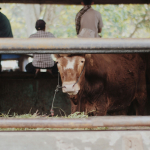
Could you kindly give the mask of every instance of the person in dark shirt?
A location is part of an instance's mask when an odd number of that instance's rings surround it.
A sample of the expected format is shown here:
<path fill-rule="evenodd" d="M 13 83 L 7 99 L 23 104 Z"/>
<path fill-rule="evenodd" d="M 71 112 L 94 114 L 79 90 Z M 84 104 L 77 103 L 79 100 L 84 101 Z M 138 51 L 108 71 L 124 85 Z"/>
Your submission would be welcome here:
<path fill-rule="evenodd" d="M 0 38 L 13 37 L 13 36 L 10 23 L 8 19 L 4 14 L 0 12 Z"/>
<path fill-rule="evenodd" d="M 0 38 L 13 38 L 12 30 L 11 27 L 10 23 L 8 19 L 4 14 L 0 12 Z M 1 59 L 2 55 L 0 55 L 0 73 L 2 69 L 1 63 Z M 0 9 L 1 11 L 1 7 Z"/>

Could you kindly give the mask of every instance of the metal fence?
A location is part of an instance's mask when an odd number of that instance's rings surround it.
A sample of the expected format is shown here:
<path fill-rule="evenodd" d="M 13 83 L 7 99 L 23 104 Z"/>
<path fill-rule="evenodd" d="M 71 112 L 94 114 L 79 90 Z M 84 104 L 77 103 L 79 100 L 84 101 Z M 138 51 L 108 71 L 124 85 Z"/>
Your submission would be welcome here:
<path fill-rule="evenodd" d="M 7 119 L 0 119 L 0 128 L 87 128 L 106 127 L 118 127 L 137 126 L 150 126 L 150 117 L 148 116 L 142 116 L 144 117 L 138 116 L 100 116 L 98 117 L 80 118 L 76 119 L 70 118 L 46 118 L 40 119 L 42 118 L 34 119 L 15 119 L 11 118 Z"/>
<path fill-rule="evenodd" d="M 150 116 L 100 116 L 98 117 L 80 118 L 76 119 L 68 118 L 36 118 L 28 119 L 6 118 L 0 118 L 0 128 L 54 128 L 84 128 L 107 127 L 118 127 L 137 126 L 138 130 L 114 131 L 118 129 L 107 131 L 81 131 L 71 131 L 48 131 L 40 132 L 42 131 L 10 132 L 0 132 L 0 145 L 2 150 L 23 150 L 21 149 L 30 150 L 34 149 L 39 150 L 71 150 L 75 149 L 96 150 L 102 149 L 103 150 L 107 149 L 124 150 L 129 150 L 133 149 L 140 150 L 145 150 L 149 149 L 150 145 L 149 138 L 150 140 L 150 131 L 144 130 L 140 130 L 139 126 L 150 126 Z M 24 54 L 47 53 L 101 53 L 150 53 L 150 39 L 0 39 L 0 54 Z"/>
<path fill-rule="evenodd" d="M 88 39 L 78 39 L 52 39 L 54 38 L 48 39 L 10 39 L 6 38 L 8 39 L 0 39 L 0 52 L 1 54 L 10 53 L 28 54 L 39 53 L 85 53 L 133 53 L 149 53 L 150 51 L 150 39 L 100 39 L 96 38 Z"/>
<path fill-rule="evenodd" d="M 20 54 L 50 53 L 150 53 L 150 39 L 0 39 L 0 53 L 3 54 L 14 53 Z M 103 127 L 108 126 L 106 127 L 123 126 L 150 126 L 150 117 L 146 116 L 142 117 L 140 116 L 128 117 L 130 116 L 118 117 L 111 116 L 113 117 L 104 116 L 106 117 L 96 117 L 84 119 L 58 119 L 54 118 L 50 119 L 0 119 L 0 128 L 15 128 L 13 127 L 20 128 L 84 128 Z"/>

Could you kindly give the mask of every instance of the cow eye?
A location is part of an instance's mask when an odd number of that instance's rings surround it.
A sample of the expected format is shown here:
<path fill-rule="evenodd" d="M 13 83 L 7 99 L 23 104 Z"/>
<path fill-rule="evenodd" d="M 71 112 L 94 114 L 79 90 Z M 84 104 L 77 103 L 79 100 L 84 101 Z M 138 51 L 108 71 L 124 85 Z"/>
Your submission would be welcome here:
<path fill-rule="evenodd" d="M 84 61 L 81 61 L 81 63 L 84 63 Z"/>

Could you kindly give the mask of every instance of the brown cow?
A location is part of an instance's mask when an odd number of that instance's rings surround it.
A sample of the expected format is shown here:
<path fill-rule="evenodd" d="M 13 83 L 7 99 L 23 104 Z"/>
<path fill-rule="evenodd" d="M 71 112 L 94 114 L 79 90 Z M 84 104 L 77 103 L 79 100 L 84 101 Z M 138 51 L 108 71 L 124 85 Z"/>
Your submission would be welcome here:
<path fill-rule="evenodd" d="M 68 93 L 71 100 L 72 113 L 76 111 L 85 112 L 91 115 L 96 115 L 101 116 L 99 115 L 113 114 L 116 112 L 121 115 L 126 114 L 131 103 L 134 104 L 136 111 L 136 115 L 143 115 L 144 111 L 144 107 L 146 102 L 147 97 L 146 86 L 146 81 L 145 77 L 146 65 L 141 57 L 137 54 L 88 54 L 82 55 L 76 54 L 72 55 L 66 54 L 54 54 L 53 56 L 56 58 L 58 69 L 60 73 L 62 82 L 63 89 L 62 89 L 64 93 Z"/>

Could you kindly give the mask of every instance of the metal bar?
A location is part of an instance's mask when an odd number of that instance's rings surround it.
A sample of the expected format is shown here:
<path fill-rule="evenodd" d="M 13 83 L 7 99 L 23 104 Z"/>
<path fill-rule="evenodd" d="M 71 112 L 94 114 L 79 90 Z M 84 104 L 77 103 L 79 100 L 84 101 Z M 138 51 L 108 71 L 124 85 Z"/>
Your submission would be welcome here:
<path fill-rule="evenodd" d="M 94 117 L 86 118 L 74 119 L 62 118 L 58 118 L 36 119 L 18 119 L 10 118 L 8 119 L 0 118 L 0 128 L 85 128 L 104 127 L 117 127 L 136 126 L 150 126 L 150 117 L 148 116 L 116 116 L 118 117 L 110 116 L 112 117 L 106 116 L 103 116 L 99 117 Z"/>
<path fill-rule="evenodd" d="M 109 39 L 91 38 L 93 39 L 86 38 L 64 39 L 56 39 L 51 38 L 43 39 L 11 39 L 5 38 L 7 39 L 0 39 L 0 52 L 1 54 L 10 53 L 17 53 L 21 54 L 32 53 L 30 54 L 37 53 L 86 53 L 149 53 L 150 51 L 150 39 Z"/>

